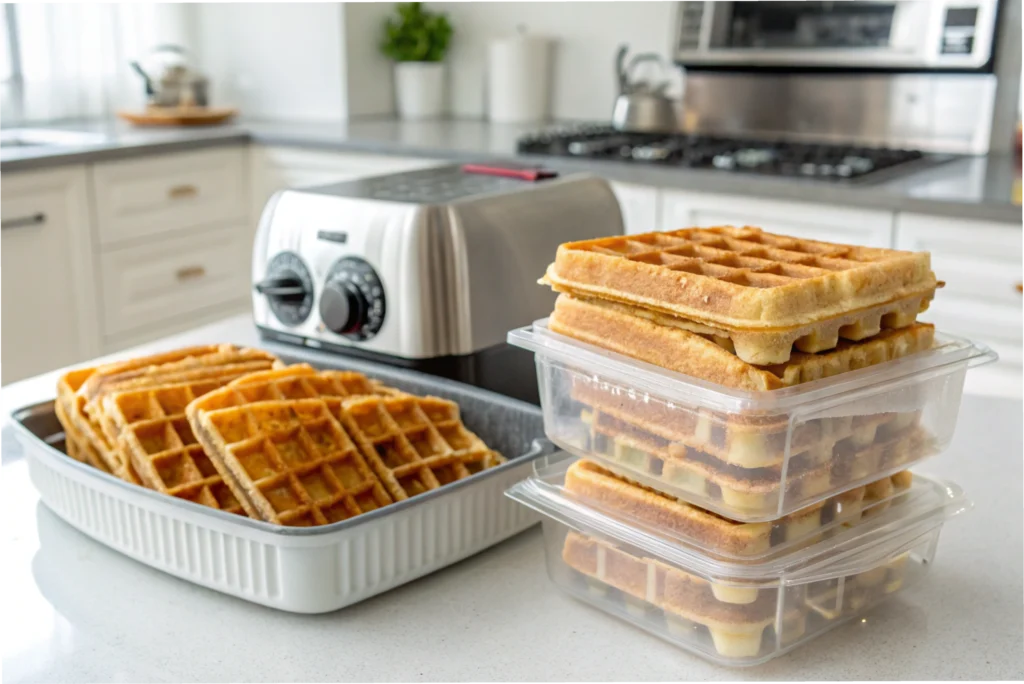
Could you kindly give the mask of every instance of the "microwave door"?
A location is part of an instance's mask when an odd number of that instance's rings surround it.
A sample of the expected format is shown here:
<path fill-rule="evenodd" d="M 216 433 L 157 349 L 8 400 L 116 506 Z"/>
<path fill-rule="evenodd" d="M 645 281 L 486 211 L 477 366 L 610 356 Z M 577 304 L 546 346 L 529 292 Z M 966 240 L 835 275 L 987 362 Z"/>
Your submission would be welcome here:
<path fill-rule="evenodd" d="M 842 2 L 683 2 L 680 9 L 677 61 L 685 67 L 716 66 L 757 67 L 804 67 L 875 70 L 976 69 L 990 62 L 996 5 L 996 0 L 951 1 L 943 0 L 850 0 Z"/>

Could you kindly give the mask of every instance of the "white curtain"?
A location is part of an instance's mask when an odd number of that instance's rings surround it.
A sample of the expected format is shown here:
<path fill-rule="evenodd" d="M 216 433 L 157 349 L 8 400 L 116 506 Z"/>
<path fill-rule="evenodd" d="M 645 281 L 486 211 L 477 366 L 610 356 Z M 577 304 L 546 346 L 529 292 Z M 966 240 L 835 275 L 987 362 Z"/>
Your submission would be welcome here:
<path fill-rule="evenodd" d="M 143 58 L 149 50 L 161 43 L 173 43 L 188 47 L 191 42 L 192 6 L 185 4 L 155 3 L 101 3 L 59 4 L 27 2 L 15 4 L 21 69 L 20 99 L 12 91 L 4 94 L 3 123 L 37 122 L 110 116 L 116 108 L 144 106 L 142 81 L 128 66 L 129 61 Z"/>

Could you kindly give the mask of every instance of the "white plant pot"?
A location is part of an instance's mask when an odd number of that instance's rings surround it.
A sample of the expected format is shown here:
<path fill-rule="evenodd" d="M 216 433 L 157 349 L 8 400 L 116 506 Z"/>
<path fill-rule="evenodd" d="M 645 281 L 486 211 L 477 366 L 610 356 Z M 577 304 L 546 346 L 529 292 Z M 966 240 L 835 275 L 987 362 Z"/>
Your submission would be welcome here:
<path fill-rule="evenodd" d="M 440 62 L 397 62 L 395 66 L 395 74 L 397 109 L 402 119 L 421 119 L 439 117 L 444 113 L 444 98 L 445 75 L 444 64 Z"/>

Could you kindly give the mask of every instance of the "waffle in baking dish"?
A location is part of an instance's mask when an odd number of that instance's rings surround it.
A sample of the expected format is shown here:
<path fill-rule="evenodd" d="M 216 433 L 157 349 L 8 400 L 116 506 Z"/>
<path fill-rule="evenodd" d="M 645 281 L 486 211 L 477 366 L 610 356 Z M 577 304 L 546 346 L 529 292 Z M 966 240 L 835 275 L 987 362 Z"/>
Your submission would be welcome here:
<path fill-rule="evenodd" d="M 547 325 L 551 331 L 670 370 L 728 387 L 751 391 L 775 390 L 837 375 L 849 371 L 878 364 L 929 349 L 934 344 L 934 326 L 909 322 L 903 328 L 882 330 L 872 337 L 858 342 L 839 341 L 827 351 L 815 354 L 794 351 L 784 363 L 760 367 L 746 362 L 713 337 L 652 321 L 634 308 L 593 299 L 582 299 L 561 294 Z"/>
<path fill-rule="evenodd" d="M 562 244 L 542 281 L 562 292 L 625 304 L 667 317 L 678 326 L 716 338 L 725 339 L 741 360 L 761 366 L 787 362 L 793 349 L 813 353 L 833 348 L 840 339 L 861 340 L 876 334 L 882 329 L 907 326 L 926 308 L 939 284 L 931 270 L 929 254 L 835 244 L 775 235 L 756 228 L 714 227 L 605 238 Z"/>
<path fill-rule="evenodd" d="M 491 450 L 462 424 L 456 403 L 436 398 L 408 396 L 370 382 L 364 389 L 380 389 L 388 394 L 340 397 L 320 396 L 313 398 L 268 398 L 285 394 L 280 383 L 253 382 L 246 378 L 190 404 L 186 411 L 190 424 L 216 466 L 251 516 L 284 525 L 314 525 L 343 520 L 435 488 L 504 462 L 502 457 Z M 302 385 L 286 384 L 287 389 L 296 391 Z"/>

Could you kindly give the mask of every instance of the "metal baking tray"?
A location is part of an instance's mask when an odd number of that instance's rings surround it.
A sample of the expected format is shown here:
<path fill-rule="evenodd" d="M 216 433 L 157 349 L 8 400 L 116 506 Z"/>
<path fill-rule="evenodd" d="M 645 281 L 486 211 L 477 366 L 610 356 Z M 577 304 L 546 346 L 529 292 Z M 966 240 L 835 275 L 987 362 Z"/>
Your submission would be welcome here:
<path fill-rule="evenodd" d="M 245 518 L 135 486 L 72 459 L 64 453 L 64 436 L 53 410 L 53 400 L 13 410 L 9 424 L 27 459 L 30 477 L 48 508 L 74 527 L 131 558 L 191 582 L 256 603 L 291 612 L 320 614 L 359 602 L 468 557 L 522 531 L 538 521 L 538 515 L 503 496 L 506 489 L 532 472 L 534 460 L 555 450 L 543 437 L 543 421 L 539 407 L 464 384 L 379 364 L 326 355 L 296 354 L 273 348 L 285 361 L 306 361 L 316 366 L 355 369 L 405 391 L 442 397 L 459 403 L 465 425 L 508 458 L 506 463 L 466 479 L 346 521 L 312 528 L 289 528 Z"/>

